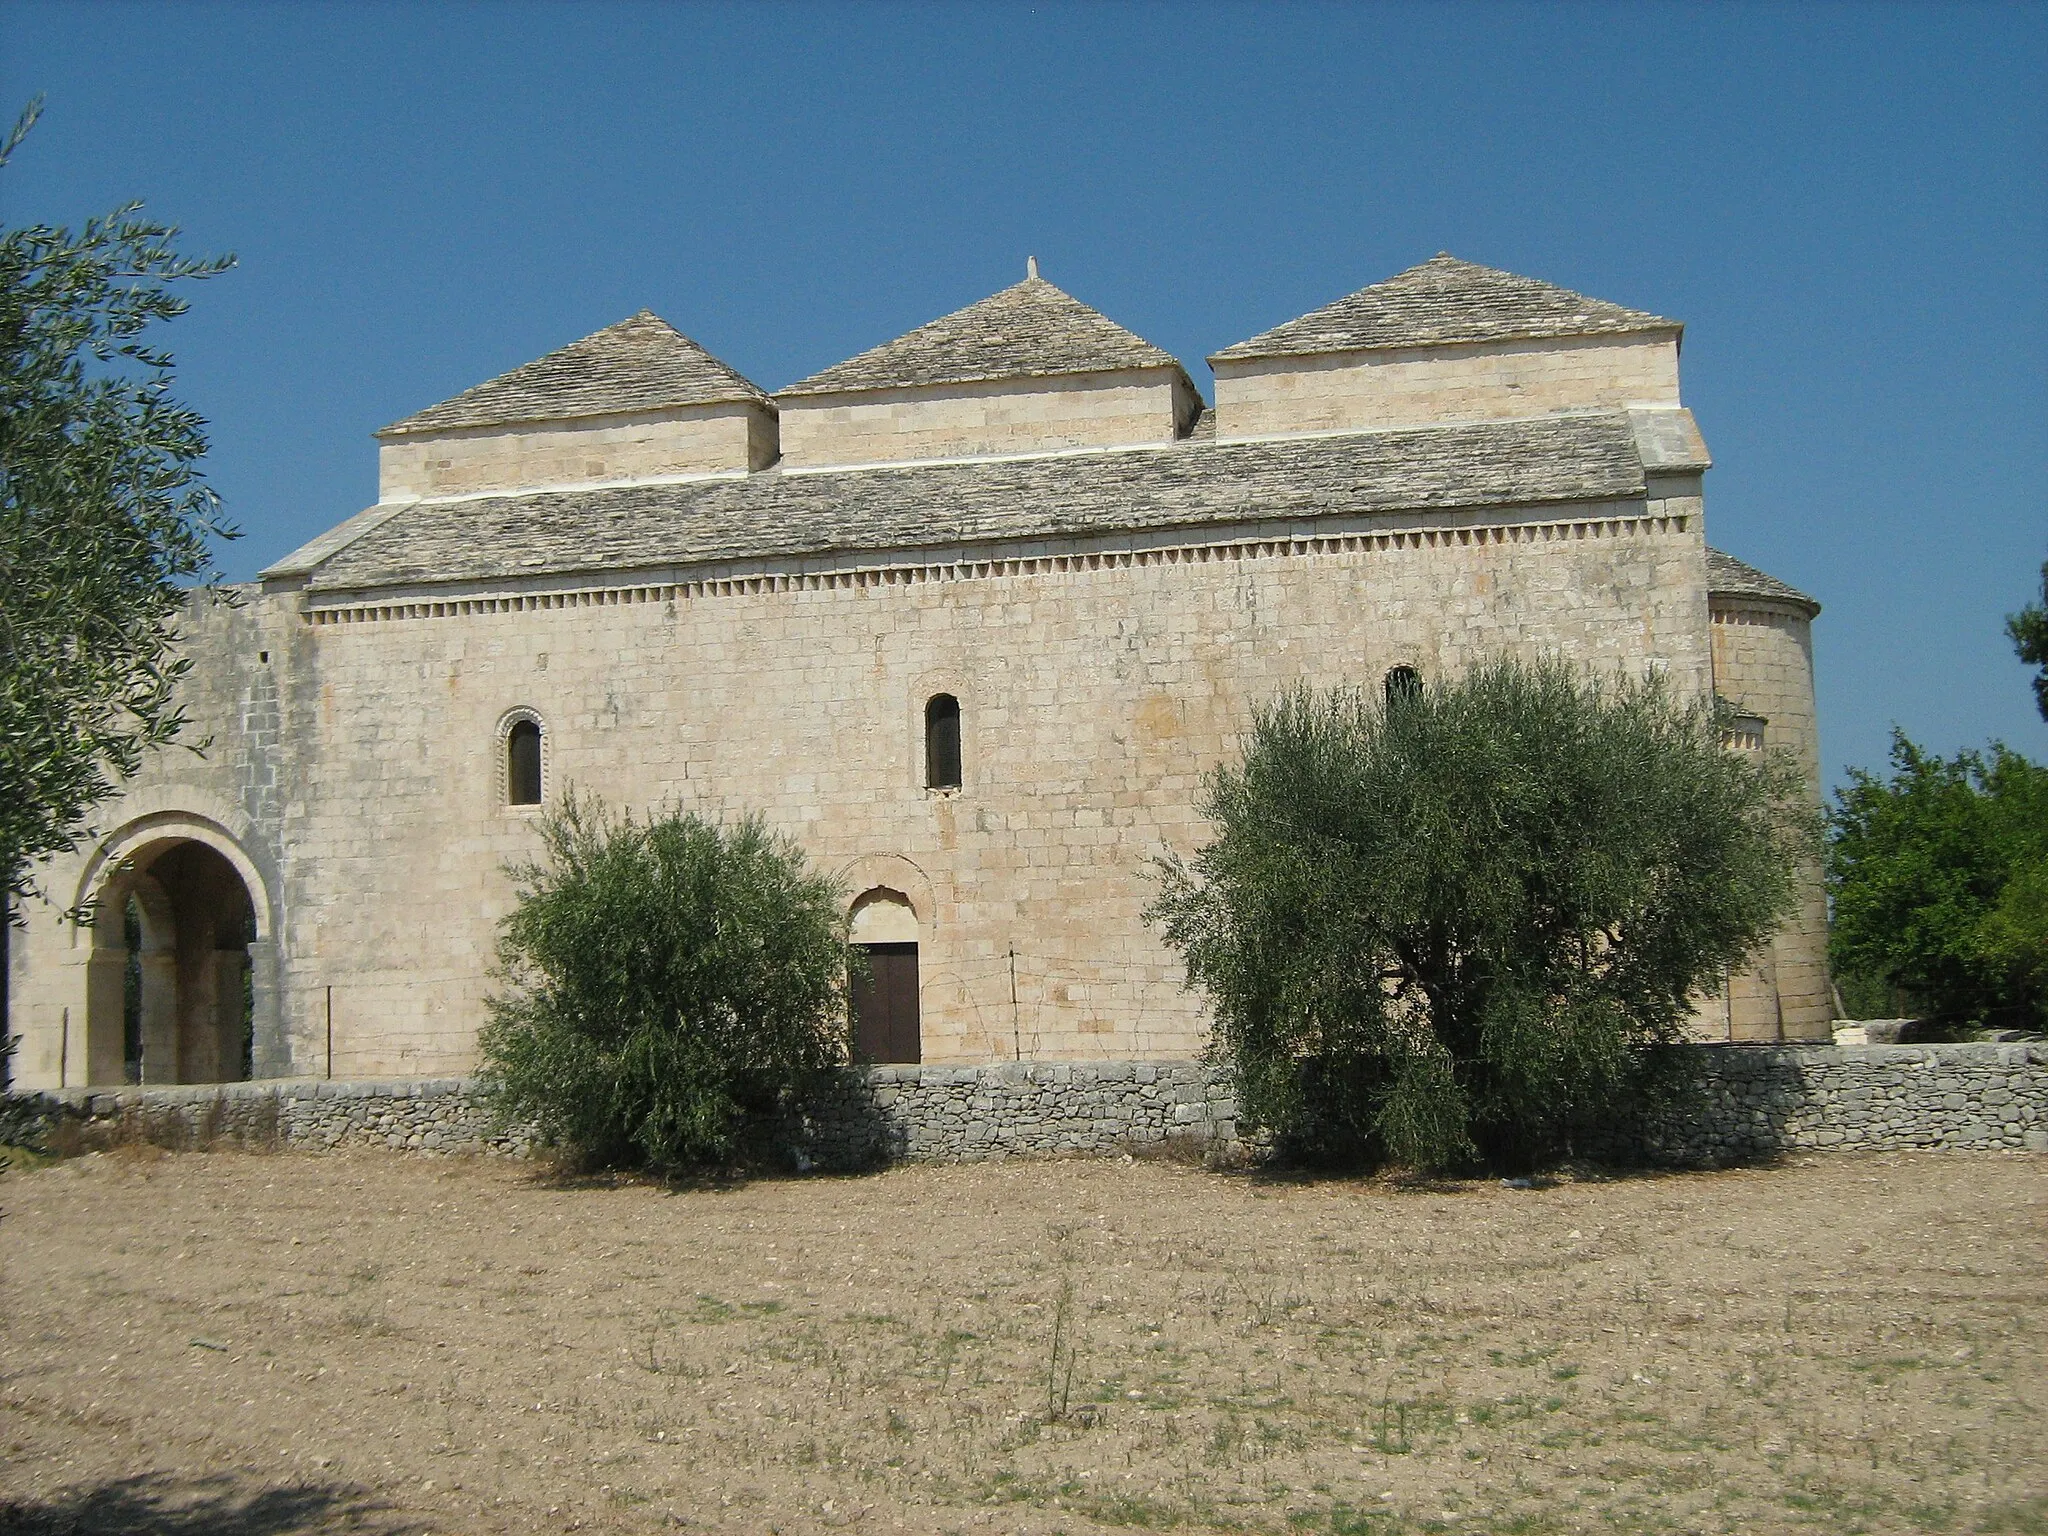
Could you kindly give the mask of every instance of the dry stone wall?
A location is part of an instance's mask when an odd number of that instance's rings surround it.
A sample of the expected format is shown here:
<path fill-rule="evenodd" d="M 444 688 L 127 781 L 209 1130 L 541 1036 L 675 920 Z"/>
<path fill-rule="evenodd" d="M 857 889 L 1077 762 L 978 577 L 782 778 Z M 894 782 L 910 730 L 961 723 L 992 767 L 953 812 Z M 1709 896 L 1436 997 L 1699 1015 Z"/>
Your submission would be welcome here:
<path fill-rule="evenodd" d="M 847 1073 L 803 1115 L 760 1129 L 756 1151 L 791 1158 L 799 1167 L 862 1168 L 900 1160 L 966 1162 L 1020 1155 L 1098 1152 L 1174 1142 L 1230 1153 L 1238 1146 L 1237 1109 L 1227 1074 L 1201 1063 L 1015 1063 L 967 1068 L 888 1066 Z M 53 1092 L 11 1102 L 50 1114 L 178 1147 L 232 1144 L 324 1150 L 357 1146 L 430 1153 L 527 1155 L 535 1143 L 530 1130 L 500 1128 L 472 1078 L 355 1081 L 302 1080 Z"/>
<path fill-rule="evenodd" d="M 1176 1141 L 1229 1157 L 1239 1148 L 1237 1106 L 1228 1073 L 1196 1062 L 1015 1063 L 966 1067 L 884 1066 L 842 1079 L 838 1091 L 808 1114 L 791 1139 L 806 1160 L 830 1167 L 857 1167 L 898 1160 L 964 1162 L 1008 1157 L 1137 1149 Z"/>
<path fill-rule="evenodd" d="M 298 1079 L 164 1087 L 52 1091 L 32 1097 L 50 1118 L 82 1120 L 108 1134 L 127 1135 L 174 1147 L 203 1147 L 219 1144 L 325 1150 L 343 1147 L 377 1147 L 412 1152 L 524 1155 L 532 1149 L 532 1135 L 522 1130 L 500 1131 L 472 1079 L 444 1078 L 344 1082 Z"/>
<path fill-rule="evenodd" d="M 1686 1165 L 1736 1163 L 1796 1150 L 1995 1149 L 2048 1152 L 2048 1044 L 1807 1047 L 1725 1046 L 1694 1048 L 1702 1074 L 1701 1093 L 1690 1109 L 1618 1127 L 1614 1136 L 1590 1149 L 1595 1155 Z"/>
<path fill-rule="evenodd" d="M 1621 1127 L 1590 1153 L 1612 1159 L 1693 1165 L 1743 1162 L 1797 1150 L 1995 1149 L 2048 1153 L 2048 1044 L 1822 1047 L 1695 1047 L 1704 1090 L 1692 1109 Z M 1214 1065 L 1182 1061 L 876 1067 L 841 1075 L 835 1088 L 804 1115 L 761 1132 L 758 1151 L 791 1158 L 798 1167 L 859 1168 L 897 1161 L 963 1162 L 1018 1156 L 1136 1151 L 1176 1144 L 1231 1160 L 1249 1149 L 1230 1078 Z M 497 1130 L 471 1079 L 447 1078 L 342 1082 L 294 1080 L 177 1088 L 74 1091 L 40 1096 L 43 1112 L 146 1130 L 178 1146 L 227 1141 L 319 1149 L 361 1146 L 418 1152 L 524 1155 L 533 1147 L 529 1132 Z"/>

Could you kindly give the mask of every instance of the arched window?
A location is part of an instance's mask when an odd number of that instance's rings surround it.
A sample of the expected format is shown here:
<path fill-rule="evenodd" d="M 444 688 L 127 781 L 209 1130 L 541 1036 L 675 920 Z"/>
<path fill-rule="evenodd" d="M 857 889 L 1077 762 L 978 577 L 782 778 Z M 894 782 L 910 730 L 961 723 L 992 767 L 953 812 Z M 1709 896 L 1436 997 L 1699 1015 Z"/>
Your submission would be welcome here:
<path fill-rule="evenodd" d="M 957 789 L 962 785 L 961 711 L 957 699 L 949 694 L 938 694 L 927 702 L 925 714 L 926 786 L 935 789 Z"/>
<path fill-rule="evenodd" d="M 506 736 L 506 796 L 508 805 L 527 806 L 541 804 L 543 795 L 542 754 L 542 731 L 538 720 L 524 716 L 513 722 Z"/>
<path fill-rule="evenodd" d="M 1384 684 L 1385 699 L 1389 707 L 1398 703 L 1419 699 L 1424 689 L 1419 671 L 1410 666 L 1400 665 L 1389 670 L 1385 675 Z"/>

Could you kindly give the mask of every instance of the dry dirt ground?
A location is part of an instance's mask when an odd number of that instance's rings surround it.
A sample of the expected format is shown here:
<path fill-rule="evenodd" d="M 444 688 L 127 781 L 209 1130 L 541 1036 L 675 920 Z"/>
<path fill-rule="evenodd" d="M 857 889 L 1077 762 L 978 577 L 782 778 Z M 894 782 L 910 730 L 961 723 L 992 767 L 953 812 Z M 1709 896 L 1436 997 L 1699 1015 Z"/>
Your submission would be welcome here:
<path fill-rule="evenodd" d="M 1301 1533 L 1652 1531 L 2048 1532 L 2048 1160 L 2008 1155 L 1837 1156 L 1766 1170 L 1508 1187 L 1287 1181 L 1115 1160 L 900 1169 L 873 1177 L 772 1180 L 721 1188 L 559 1181 L 507 1163 L 357 1155 L 193 1153 L 146 1158 L 138 1148 L 0 1178 L 0 1530 L 170 1533 L 611 1531 L 1087 1533 L 1113 1528 Z"/>

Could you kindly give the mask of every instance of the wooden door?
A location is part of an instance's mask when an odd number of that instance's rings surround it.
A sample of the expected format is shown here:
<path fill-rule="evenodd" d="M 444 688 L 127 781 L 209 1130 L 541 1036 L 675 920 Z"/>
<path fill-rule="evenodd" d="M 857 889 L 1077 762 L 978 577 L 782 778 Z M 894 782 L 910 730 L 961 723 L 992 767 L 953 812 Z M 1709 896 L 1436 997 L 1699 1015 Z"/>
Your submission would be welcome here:
<path fill-rule="evenodd" d="M 877 1063 L 914 1064 L 922 1060 L 918 996 L 917 943 L 888 943 L 862 945 L 869 963 L 869 975 L 855 978 L 852 987 L 856 1059 Z"/>

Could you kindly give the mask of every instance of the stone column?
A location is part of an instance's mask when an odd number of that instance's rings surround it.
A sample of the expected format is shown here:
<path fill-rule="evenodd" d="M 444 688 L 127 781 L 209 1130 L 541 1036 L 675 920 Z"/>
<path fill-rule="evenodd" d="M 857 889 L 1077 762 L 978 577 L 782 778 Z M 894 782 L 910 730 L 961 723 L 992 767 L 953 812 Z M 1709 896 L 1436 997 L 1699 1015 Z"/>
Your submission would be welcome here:
<path fill-rule="evenodd" d="M 222 1077 L 218 1061 L 218 979 L 213 961 L 215 952 L 209 945 L 184 951 L 179 968 L 179 1007 L 178 1082 L 214 1082 Z"/>
<path fill-rule="evenodd" d="M 216 950 L 212 956 L 214 977 L 212 1030 L 213 1050 L 212 1081 L 238 1081 L 243 1075 L 242 1066 L 244 980 L 249 968 L 249 957 L 243 949 Z"/>
<path fill-rule="evenodd" d="M 176 953 L 168 949 L 141 953 L 141 995 L 142 1081 L 146 1084 L 173 1084 L 179 1081 L 179 1036 L 178 971 Z"/>
<path fill-rule="evenodd" d="M 109 1086 L 122 1084 L 125 1075 L 124 1016 L 126 952 L 118 948 L 95 946 L 85 961 L 84 1008 L 73 1008 L 69 1024 L 70 1034 L 64 1071 L 67 1086 Z"/>

